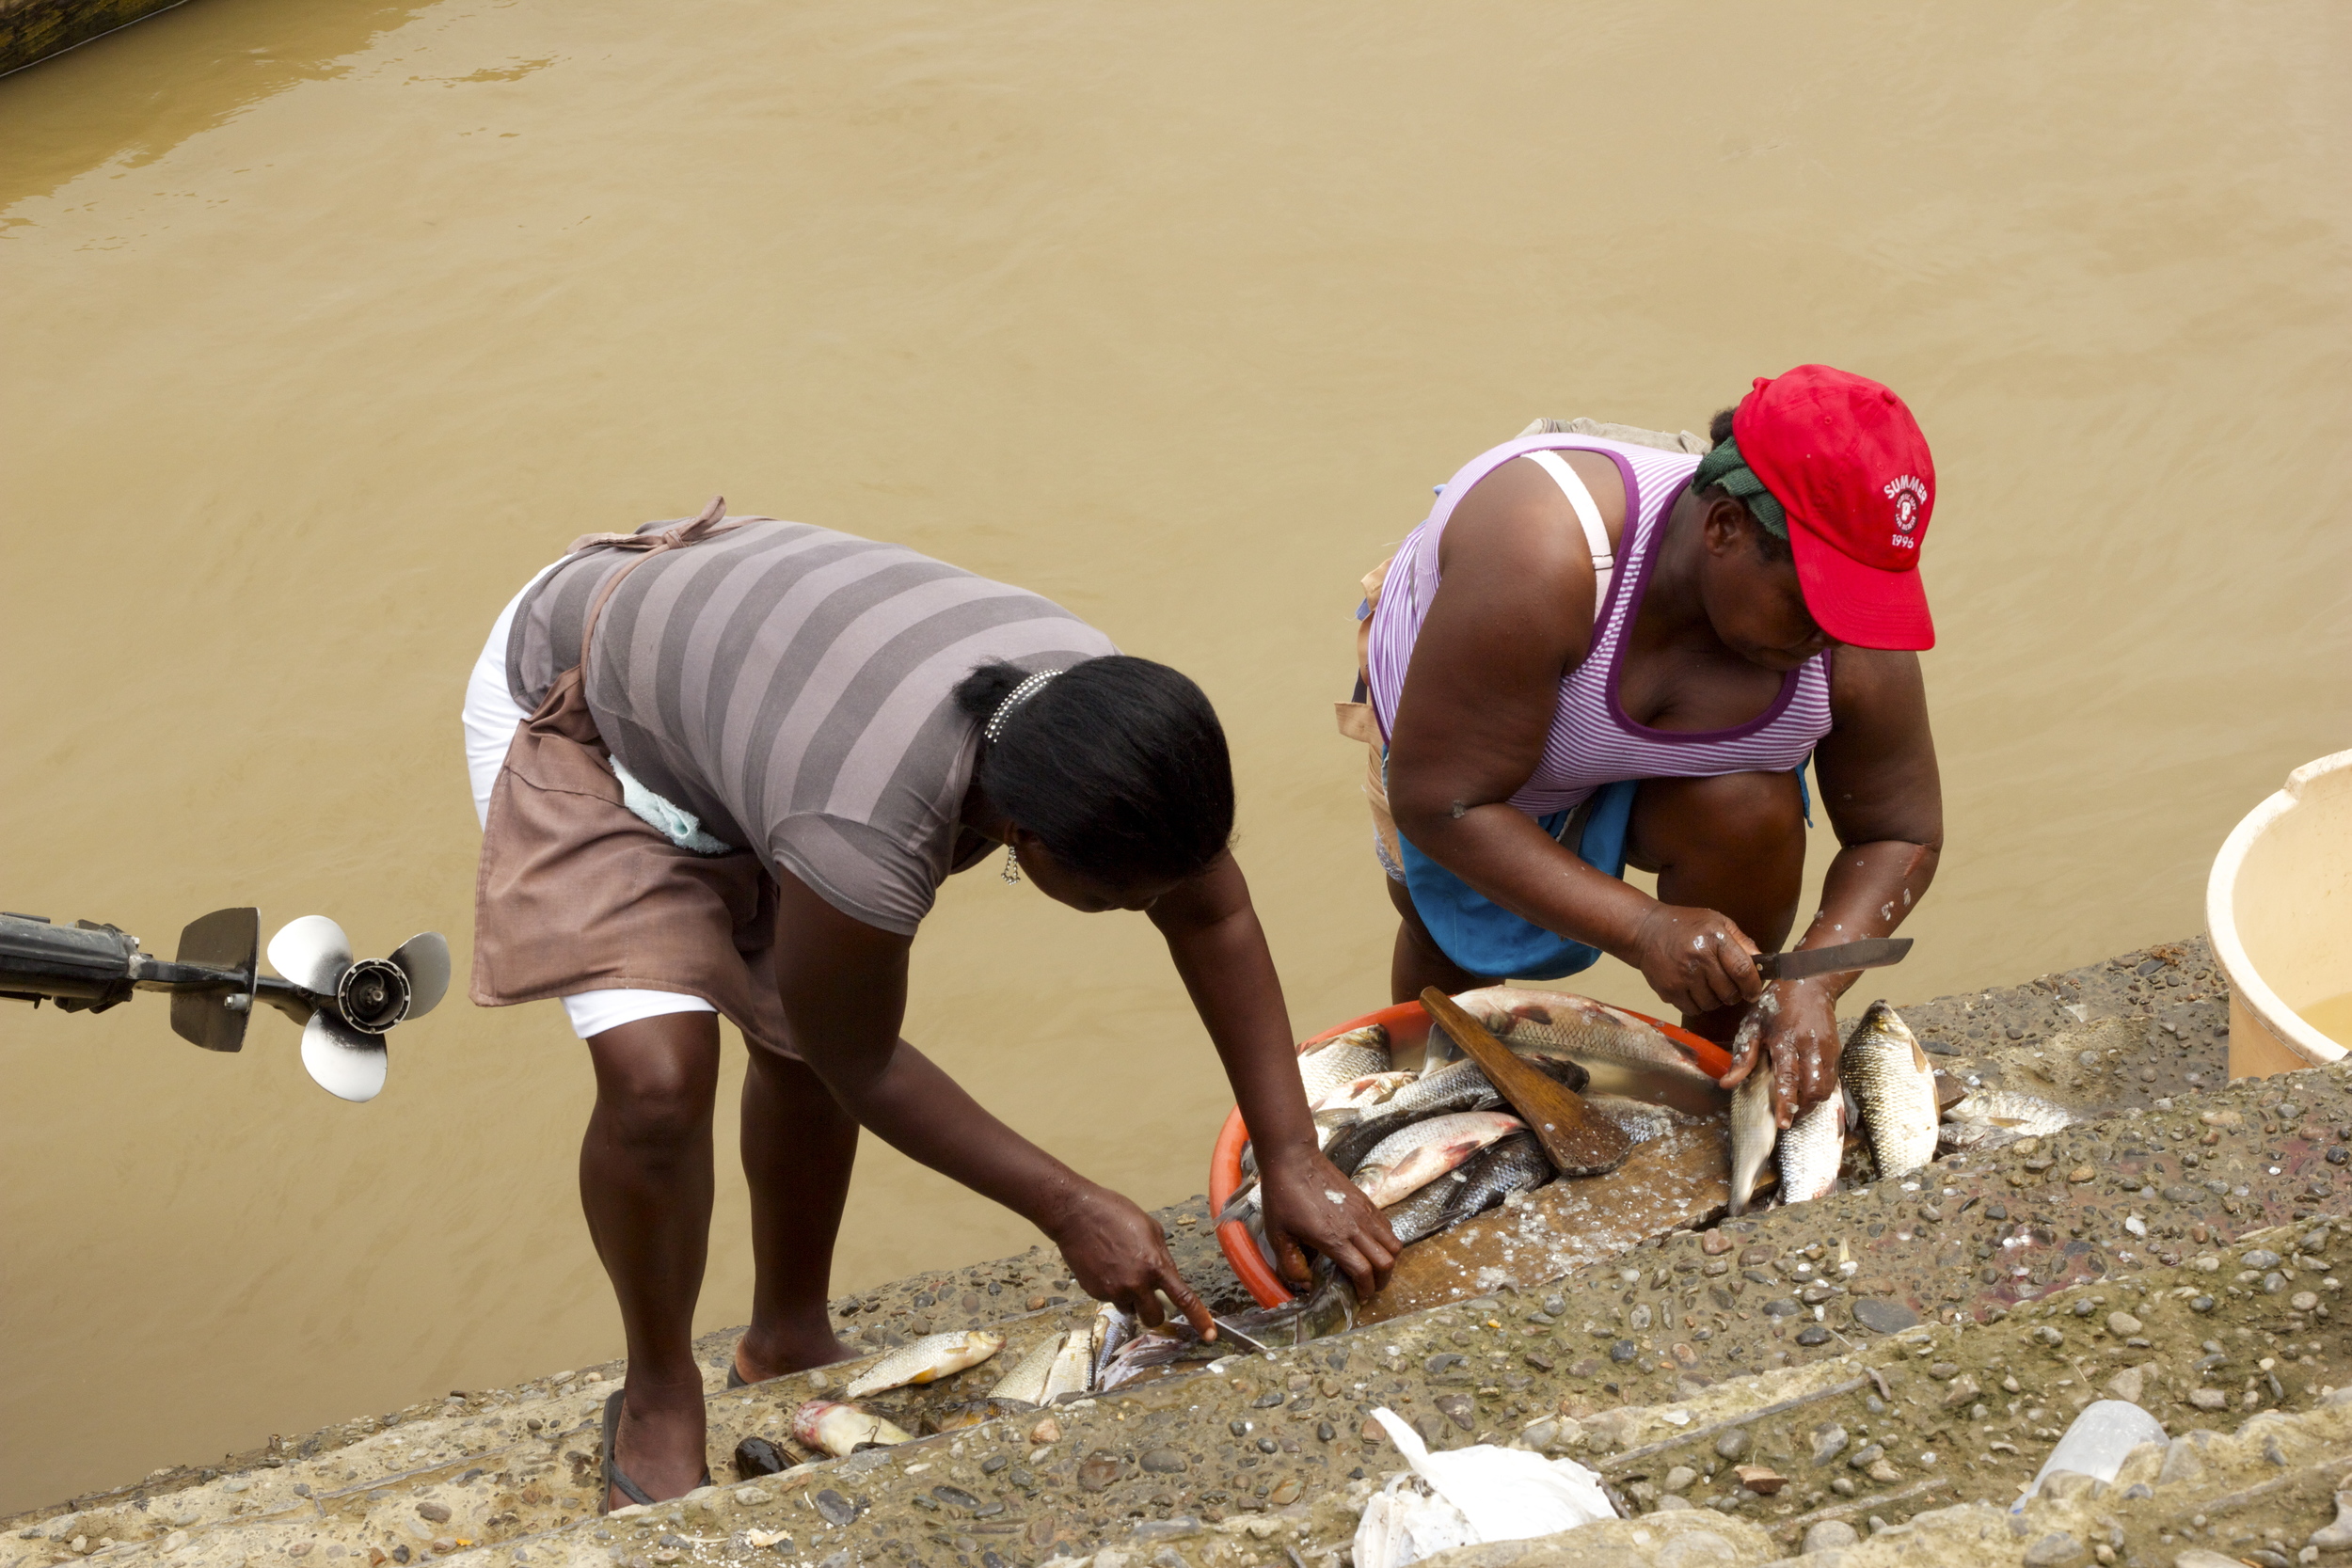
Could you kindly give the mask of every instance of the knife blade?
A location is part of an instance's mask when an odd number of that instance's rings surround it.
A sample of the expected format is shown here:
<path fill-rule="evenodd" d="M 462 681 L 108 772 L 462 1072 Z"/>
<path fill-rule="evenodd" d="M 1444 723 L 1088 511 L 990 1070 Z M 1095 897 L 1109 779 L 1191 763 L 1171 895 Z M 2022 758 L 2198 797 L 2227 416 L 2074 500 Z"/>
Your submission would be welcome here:
<path fill-rule="evenodd" d="M 1754 961 L 1759 974 L 1767 980 L 1792 980 L 1885 966 L 1899 962 L 1914 945 L 1914 938 L 1869 939 L 1837 945 L 1757 957 Z"/>

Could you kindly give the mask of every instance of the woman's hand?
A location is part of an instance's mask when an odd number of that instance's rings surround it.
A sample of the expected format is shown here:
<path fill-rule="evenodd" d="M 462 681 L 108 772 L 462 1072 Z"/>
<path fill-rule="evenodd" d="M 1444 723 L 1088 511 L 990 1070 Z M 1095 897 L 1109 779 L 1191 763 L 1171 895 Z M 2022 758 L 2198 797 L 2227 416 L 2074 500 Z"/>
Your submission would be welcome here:
<path fill-rule="evenodd" d="M 1771 984 L 1743 1020 L 1733 1041 L 1733 1065 L 1721 1083 L 1726 1090 L 1744 1081 L 1759 1061 L 1769 1059 L 1773 1074 L 1773 1109 L 1776 1126 L 1786 1131 L 1800 1115 L 1829 1097 L 1838 1085 L 1838 1062 L 1842 1048 L 1835 1010 L 1835 992 L 1820 978 Z"/>
<path fill-rule="evenodd" d="M 1759 950 L 1735 922 L 1712 910 L 1657 904 L 1638 926 L 1631 959 L 1660 998 L 1692 1016 L 1758 998 L 1764 986 L 1750 957 Z"/>
<path fill-rule="evenodd" d="M 1163 1292 L 1203 1338 L 1214 1338 L 1216 1330 L 1209 1308 L 1180 1275 L 1159 1223 L 1135 1203 L 1112 1190 L 1089 1182 L 1078 1187 L 1046 1227 L 1080 1288 L 1095 1299 L 1110 1302 L 1154 1328 L 1167 1321 L 1157 1292 Z"/>
<path fill-rule="evenodd" d="M 1311 1248 L 1330 1259 L 1350 1280 L 1359 1299 L 1368 1299 L 1386 1285 L 1400 1247 L 1389 1224 L 1364 1195 L 1317 1149 L 1273 1154 L 1260 1165 L 1265 1238 L 1282 1276 L 1295 1285 L 1306 1285 L 1311 1272 L 1302 1249 Z"/>

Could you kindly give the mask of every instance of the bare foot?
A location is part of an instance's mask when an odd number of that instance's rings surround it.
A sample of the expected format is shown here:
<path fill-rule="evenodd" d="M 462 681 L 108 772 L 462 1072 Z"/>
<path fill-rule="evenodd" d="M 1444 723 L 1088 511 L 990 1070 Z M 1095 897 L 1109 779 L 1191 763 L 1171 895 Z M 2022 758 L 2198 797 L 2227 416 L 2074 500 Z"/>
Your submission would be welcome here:
<path fill-rule="evenodd" d="M 733 1358 L 737 1374 L 747 1383 L 758 1383 L 791 1372 L 854 1359 L 861 1353 L 842 1341 L 827 1328 L 819 1332 L 794 1335 L 782 1331 L 762 1332 L 755 1326 L 739 1340 Z"/>
<path fill-rule="evenodd" d="M 670 1388 L 634 1378 L 628 1385 L 614 1444 L 613 1465 L 657 1502 L 684 1496 L 704 1483 L 707 1468 L 704 1395 L 698 1380 L 689 1386 Z M 636 1502 L 614 1485 L 607 1495 L 607 1512 Z"/>

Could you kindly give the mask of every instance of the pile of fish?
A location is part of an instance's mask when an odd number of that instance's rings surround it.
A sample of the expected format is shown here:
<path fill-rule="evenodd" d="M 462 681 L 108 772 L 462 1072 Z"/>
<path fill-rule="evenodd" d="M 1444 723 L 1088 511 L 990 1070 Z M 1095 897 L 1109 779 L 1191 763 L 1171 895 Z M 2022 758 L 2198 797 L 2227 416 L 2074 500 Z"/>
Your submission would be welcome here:
<path fill-rule="evenodd" d="M 1396 1068 L 1389 1030 L 1375 1024 L 1340 1036 L 1297 1058 L 1323 1151 L 1382 1212 L 1402 1243 L 1415 1243 L 1552 1180 L 1555 1173 L 1540 1144 L 1475 1064 L 1434 1025 L 1416 1069 Z M 1900 1179 L 1945 1153 L 2058 1131 L 2073 1119 L 2064 1109 L 2030 1095 L 1980 1087 L 1964 1092 L 1936 1075 L 1913 1034 L 1889 1005 L 1873 1002 L 1842 1048 L 1839 1089 L 1781 1133 L 1772 1123 L 1771 1066 L 1762 1063 L 1730 1098 L 1733 1213 L 1744 1211 L 1774 1164 L 1781 1203 L 1810 1201 L 1835 1190 L 1842 1173 Z M 1288 1348 L 1354 1327 L 1358 1303 L 1349 1283 L 1322 1261 L 1308 1293 L 1292 1303 L 1216 1319 L 1217 1338 L 1206 1341 L 1181 1319 L 1152 1329 L 1105 1303 L 1084 1326 L 1046 1335 L 983 1395 L 931 1407 L 919 1419 L 926 1432 L 947 1431 L 1147 1381 L 1227 1354 Z M 1627 1069 L 1637 1081 L 1721 1097 L 1694 1053 L 1646 1021 L 1586 997 L 1496 986 L 1454 998 L 1513 1053 L 1571 1088 L 1587 1092 L 1592 1069 Z M 849 1383 L 840 1401 L 811 1401 L 795 1411 L 791 1431 L 804 1447 L 837 1456 L 914 1440 L 913 1433 L 853 1402 L 929 1384 L 987 1362 L 1006 1348 L 1006 1336 L 975 1330 L 930 1335 L 883 1355 Z M 1685 1112 L 1629 1096 L 1584 1092 L 1585 1102 L 1642 1144 L 1694 1118 Z M 1254 1180 L 1219 1212 L 1218 1223 L 1245 1223 L 1265 1247 Z M 748 1475 L 789 1463 L 773 1446 L 755 1437 L 739 1449 L 737 1465 Z"/>
<path fill-rule="evenodd" d="M 1169 1374 L 1186 1365 L 1228 1354 L 1291 1347 L 1352 1327 L 1355 1299 L 1344 1279 L 1331 1279 L 1327 1267 L 1318 1289 L 1297 1304 L 1216 1319 L 1219 1339 L 1208 1342 L 1180 1319 L 1152 1329 L 1111 1304 L 1102 1304 L 1087 1325 L 1042 1338 L 983 1395 L 933 1407 L 919 1418 L 926 1433 L 950 1431 Z M 849 1382 L 840 1400 L 811 1400 L 796 1408 L 790 1424 L 795 1440 L 809 1449 L 837 1457 L 914 1440 L 916 1434 L 861 1404 L 850 1402 L 930 1384 L 996 1357 L 1009 1340 L 1001 1334 L 969 1329 L 930 1335 L 891 1351 Z M 773 1445 L 755 1437 L 739 1446 L 737 1465 L 744 1475 L 772 1473 L 790 1463 Z"/>
<path fill-rule="evenodd" d="M 1556 1172 L 1534 1137 L 1475 1063 L 1463 1057 L 1440 1027 L 1433 1026 L 1419 1071 L 1396 1069 L 1388 1028 L 1373 1023 L 1339 1036 L 1298 1058 L 1302 1083 L 1324 1152 L 1382 1212 L 1403 1244 L 1424 1239 L 1551 1180 Z M 1583 1091 L 1590 1081 L 1587 1060 L 1680 1078 L 1712 1088 L 1713 1082 L 1690 1050 L 1647 1022 L 1590 998 L 1498 986 L 1465 993 L 1454 999 L 1518 1056 L 1571 1088 Z M 1640 1144 L 1675 1125 L 1677 1111 L 1626 1096 L 1589 1094 L 1586 1101 Z M 1259 1188 L 1253 1180 L 1220 1211 L 1217 1223 L 1243 1222 L 1264 1250 Z M 1246 1150 L 1245 1172 L 1255 1173 Z"/>
<path fill-rule="evenodd" d="M 1746 1211 L 1770 1159 L 1776 1164 L 1780 1203 L 1813 1201 L 1835 1190 L 1851 1153 L 1849 1132 L 1858 1131 L 1875 1178 L 1899 1180 L 1925 1166 L 1941 1152 L 1994 1148 L 2019 1137 L 2055 1132 L 2075 1119 L 2065 1109 L 2026 1093 L 1980 1088 L 1947 1099 L 1922 1048 L 1892 1006 L 1873 1001 L 1844 1044 L 1839 1062 L 1839 1087 L 1779 1132 L 1771 1106 L 1774 1079 L 1769 1062 L 1761 1062 L 1731 1096 L 1732 1213 Z"/>

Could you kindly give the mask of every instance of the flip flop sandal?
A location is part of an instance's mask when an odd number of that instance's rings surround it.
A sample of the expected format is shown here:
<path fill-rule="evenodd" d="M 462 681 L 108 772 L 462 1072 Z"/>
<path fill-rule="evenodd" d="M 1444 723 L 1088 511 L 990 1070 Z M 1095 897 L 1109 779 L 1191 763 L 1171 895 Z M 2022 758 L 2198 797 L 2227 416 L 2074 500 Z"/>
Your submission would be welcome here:
<path fill-rule="evenodd" d="M 604 1487 L 598 1501 L 598 1514 L 608 1513 L 610 1496 L 616 1488 L 634 1505 L 651 1505 L 656 1500 L 616 1465 L 617 1432 L 626 1391 L 617 1389 L 609 1399 L 604 1408 L 602 1430 L 602 1473 Z"/>
<path fill-rule="evenodd" d="M 617 1430 L 626 1391 L 624 1387 L 610 1397 L 604 1408 L 602 1438 L 604 1493 L 599 1497 L 598 1514 L 607 1513 L 610 1493 L 616 1488 L 633 1504 L 649 1506 L 656 1501 L 637 1483 L 616 1465 Z M 698 1485 L 707 1487 L 713 1483 L 712 1475 L 706 1465 Z"/>
<path fill-rule="evenodd" d="M 741 1375 L 736 1359 L 731 1355 L 727 1370 L 726 1387 L 731 1390 L 754 1386 L 755 1382 L 767 1380 L 750 1380 Z"/>

